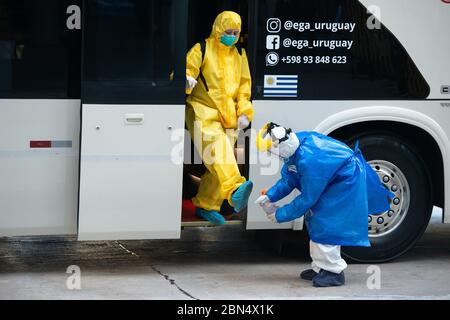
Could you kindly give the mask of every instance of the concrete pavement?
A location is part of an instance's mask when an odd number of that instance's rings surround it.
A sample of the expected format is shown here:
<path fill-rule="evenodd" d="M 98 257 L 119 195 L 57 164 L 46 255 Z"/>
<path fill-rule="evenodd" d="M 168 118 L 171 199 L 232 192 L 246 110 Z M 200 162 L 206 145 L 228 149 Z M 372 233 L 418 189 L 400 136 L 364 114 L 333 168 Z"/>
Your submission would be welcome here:
<path fill-rule="evenodd" d="M 187 229 L 182 232 L 182 240 L 80 242 L 65 238 L 40 239 L 32 238 L 20 238 L 0 239 L 0 299 L 227 299 L 443 299 L 450 299 L 450 225 L 440 225 L 440 218 L 436 212 L 427 231 L 415 248 L 394 262 L 378 265 L 381 274 L 380 289 L 368 289 L 367 281 L 371 274 L 367 273 L 369 265 L 361 264 L 350 264 L 346 274 L 347 286 L 336 288 L 313 288 L 309 282 L 298 279 L 299 272 L 310 265 L 307 245 L 289 248 L 280 255 L 255 239 L 255 232 L 243 232 L 241 226 Z M 66 282 L 71 275 L 65 272 L 70 265 L 78 265 L 81 271 L 81 290 L 69 290 Z"/>

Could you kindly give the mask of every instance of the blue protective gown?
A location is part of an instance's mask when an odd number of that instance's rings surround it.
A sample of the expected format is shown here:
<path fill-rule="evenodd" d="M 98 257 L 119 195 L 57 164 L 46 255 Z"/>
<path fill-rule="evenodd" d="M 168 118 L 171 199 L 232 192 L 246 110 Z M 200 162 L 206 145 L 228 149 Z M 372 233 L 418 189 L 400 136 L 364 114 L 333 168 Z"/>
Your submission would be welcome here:
<path fill-rule="evenodd" d="M 287 222 L 305 215 L 305 220 L 311 240 L 321 244 L 352 246 L 371 246 L 368 237 L 368 214 L 378 214 L 390 209 L 389 199 L 393 195 L 381 183 L 378 176 L 364 159 L 357 146 L 354 151 L 341 142 L 316 132 L 297 132 L 300 145 L 293 156 L 286 160 L 281 172 L 282 178 L 266 192 L 271 202 L 276 202 L 290 194 L 295 187 L 301 193 L 292 202 L 276 210 L 276 218 L 278 222 Z"/>

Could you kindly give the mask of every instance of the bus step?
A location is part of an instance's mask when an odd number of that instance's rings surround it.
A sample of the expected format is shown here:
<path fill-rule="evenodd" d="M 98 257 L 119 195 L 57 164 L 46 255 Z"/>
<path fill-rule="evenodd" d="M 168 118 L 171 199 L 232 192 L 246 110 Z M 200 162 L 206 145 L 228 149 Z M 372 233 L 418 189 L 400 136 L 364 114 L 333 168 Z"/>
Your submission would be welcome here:
<path fill-rule="evenodd" d="M 182 222 L 181 225 L 183 227 L 212 227 L 219 226 L 208 221 L 200 220 L 198 221 L 190 221 Z M 243 225 L 243 221 L 241 220 L 229 220 L 224 223 L 225 226 L 232 225 Z"/>

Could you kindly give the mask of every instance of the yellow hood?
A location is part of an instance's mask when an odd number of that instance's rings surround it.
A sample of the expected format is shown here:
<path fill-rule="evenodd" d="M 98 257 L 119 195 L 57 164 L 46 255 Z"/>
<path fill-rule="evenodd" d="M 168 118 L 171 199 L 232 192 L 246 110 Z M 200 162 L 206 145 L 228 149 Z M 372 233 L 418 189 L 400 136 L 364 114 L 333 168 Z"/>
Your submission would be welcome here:
<path fill-rule="evenodd" d="M 230 29 L 234 29 L 241 30 L 241 19 L 240 15 L 234 12 L 230 11 L 224 11 L 217 16 L 214 22 L 211 33 L 210 37 L 220 41 L 220 37 L 224 32 L 225 30 Z"/>

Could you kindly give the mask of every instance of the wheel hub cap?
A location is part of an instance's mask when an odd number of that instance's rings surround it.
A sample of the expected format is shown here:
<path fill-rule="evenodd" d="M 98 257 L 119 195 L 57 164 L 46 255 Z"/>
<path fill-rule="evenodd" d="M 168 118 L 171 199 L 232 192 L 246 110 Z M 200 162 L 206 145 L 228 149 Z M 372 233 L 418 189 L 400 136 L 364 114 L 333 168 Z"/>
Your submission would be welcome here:
<path fill-rule="evenodd" d="M 399 168 L 390 162 L 382 160 L 372 160 L 368 162 L 378 175 L 382 184 L 396 196 L 390 201 L 390 210 L 387 211 L 379 215 L 369 215 L 368 224 L 369 237 L 377 237 L 386 235 L 396 229 L 403 221 L 408 211 L 410 200 L 410 190 L 409 185 L 405 176 Z"/>

